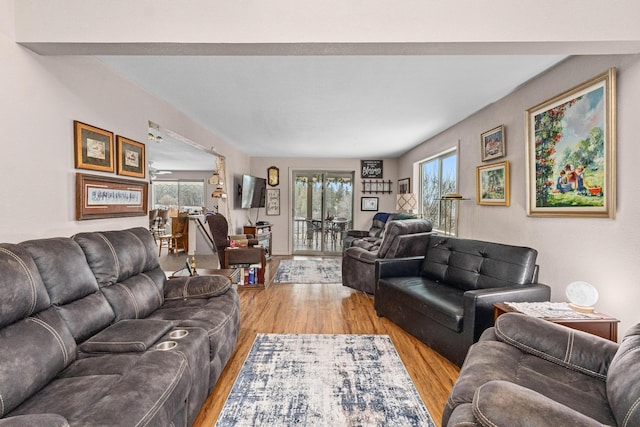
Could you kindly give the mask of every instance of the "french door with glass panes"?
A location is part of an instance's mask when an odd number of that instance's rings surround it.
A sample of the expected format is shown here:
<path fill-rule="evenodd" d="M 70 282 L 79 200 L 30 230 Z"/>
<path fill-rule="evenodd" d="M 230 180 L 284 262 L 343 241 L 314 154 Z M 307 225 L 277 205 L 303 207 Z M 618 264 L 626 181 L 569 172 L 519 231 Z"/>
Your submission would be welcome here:
<path fill-rule="evenodd" d="M 351 228 L 353 216 L 353 193 L 354 171 L 306 171 L 298 170 L 293 172 L 293 207 L 292 220 L 293 254 L 334 254 L 342 252 L 342 240 L 346 231 Z"/>

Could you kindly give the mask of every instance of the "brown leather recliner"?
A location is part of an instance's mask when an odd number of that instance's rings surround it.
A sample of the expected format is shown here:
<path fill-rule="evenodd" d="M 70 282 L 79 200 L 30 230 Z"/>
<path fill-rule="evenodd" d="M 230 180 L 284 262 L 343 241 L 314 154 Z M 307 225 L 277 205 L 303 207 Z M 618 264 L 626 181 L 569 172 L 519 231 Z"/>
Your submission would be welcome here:
<path fill-rule="evenodd" d="M 224 268 L 225 262 L 225 248 L 230 247 L 231 239 L 228 231 L 229 229 L 229 225 L 227 219 L 221 213 L 207 213 L 205 216 L 215 245 L 219 260 L 220 268 Z M 247 240 L 247 246 L 253 246 L 258 245 L 258 240 L 251 234 L 241 235 L 235 237 L 241 237 Z"/>

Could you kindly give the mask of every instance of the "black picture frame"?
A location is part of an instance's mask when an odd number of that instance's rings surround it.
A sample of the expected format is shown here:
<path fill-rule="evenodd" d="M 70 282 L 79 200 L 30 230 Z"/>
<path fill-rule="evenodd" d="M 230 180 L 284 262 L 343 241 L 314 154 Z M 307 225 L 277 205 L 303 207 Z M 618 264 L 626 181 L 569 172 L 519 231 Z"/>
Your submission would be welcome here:
<path fill-rule="evenodd" d="M 373 178 L 377 179 L 379 178 L 383 178 L 383 160 L 361 160 L 361 178 Z"/>
<path fill-rule="evenodd" d="M 361 211 L 378 211 L 378 206 L 379 198 L 377 197 L 361 197 Z"/>

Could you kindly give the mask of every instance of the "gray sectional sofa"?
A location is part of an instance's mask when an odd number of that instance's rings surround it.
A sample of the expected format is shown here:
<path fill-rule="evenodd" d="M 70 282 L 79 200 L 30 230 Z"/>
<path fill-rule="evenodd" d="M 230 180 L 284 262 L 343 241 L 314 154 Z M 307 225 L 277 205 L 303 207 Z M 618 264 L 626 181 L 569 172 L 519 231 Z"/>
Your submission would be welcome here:
<path fill-rule="evenodd" d="M 224 276 L 190 277 L 168 280 L 159 265 L 156 246 L 150 232 L 142 227 L 118 231 L 81 233 L 69 238 L 38 239 L 17 244 L 0 244 L 0 412 L 0 426 L 190 426 L 235 348 L 239 327 L 239 300 L 237 292 Z"/>

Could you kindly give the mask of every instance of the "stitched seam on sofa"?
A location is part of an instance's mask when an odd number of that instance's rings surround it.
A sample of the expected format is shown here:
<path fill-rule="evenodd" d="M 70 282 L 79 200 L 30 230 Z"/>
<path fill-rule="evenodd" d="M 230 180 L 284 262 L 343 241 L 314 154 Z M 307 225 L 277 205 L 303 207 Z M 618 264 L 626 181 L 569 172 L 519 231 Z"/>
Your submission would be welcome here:
<path fill-rule="evenodd" d="M 188 277 L 184 284 L 182 294 L 185 299 L 189 294 L 188 291 L 188 287 L 189 283 L 192 279 L 192 277 Z"/>
<path fill-rule="evenodd" d="M 139 318 L 139 309 L 137 303 L 137 302 L 133 293 L 129 288 L 124 285 L 120 283 L 116 285 L 124 289 L 125 291 L 129 296 L 132 302 L 134 309 L 135 319 Z"/>
<path fill-rule="evenodd" d="M 616 354 L 616 359 L 619 360 L 625 356 L 628 353 L 639 348 L 640 348 L 640 344 L 636 345 Z"/>
<path fill-rule="evenodd" d="M 232 319 L 234 314 L 238 311 L 239 307 L 237 305 L 233 305 L 233 312 L 229 313 L 229 315 L 224 317 L 224 321 L 217 324 L 218 327 L 215 329 L 208 329 L 208 336 L 212 336 L 212 335 L 216 334 L 228 324 Z"/>
<path fill-rule="evenodd" d="M 472 402 L 474 413 L 483 423 L 483 425 L 487 425 L 497 427 L 497 426 L 488 419 L 482 412 L 479 406 L 479 402 L 480 398 L 479 393 L 482 386 L 481 386 L 476 389 Z"/>
<path fill-rule="evenodd" d="M 134 238 L 140 242 L 144 249 L 145 248 L 146 250 L 146 247 L 143 241 L 136 235 L 133 232 L 129 231 L 128 230 L 128 234 L 129 234 Z M 144 254 L 144 260 L 140 265 L 146 266 L 147 260 L 147 252 L 145 249 Z"/>
<path fill-rule="evenodd" d="M 142 273 L 139 275 L 145 277 L 157 292 L 156 293 L 158 297 L 158 301 L 159 305 L 161 305 L 163 301 L 163 295 L 159 288 L 157 287 L 155 282 L 146 273 Z"/>
<path fill-rule="evenodd" d="M 150 418 L 152 418 L 157 412 L 161 406 L 161 402 L 166 401 L 166 397 L 172 393 L 186 369 L 187 362 L 183 353 L 181 352 L 173 352 L 179 354 L 184 358 L 177 373 L 172 382 L 165 391 L 149 410 L 145 414 L 139 421 L 136 426 L 146 425 Z"/>
<path fill-rule="evenodd" d="M 34 279 L 25 262 L 13 252 L 8 250 L 4 248 L 0 248 L 0 252 L 4 253 L 10 256 L 18 262 L 23 269 L 27 275 L 29 279 L 31 294 L 31 300 L 29 309 L 25 313 L 25 315 L 32 313 L 36 306 L 37 301 L 35 279 Z"/>
<path fill-rule="evenodd" d="M 58 344 L 62 352 L 63 356 L 64 365 L 66 366 L 69 360 L 69 356 L 65 346 L 64 347 L 64 342 L 62 338 L 57 331 L 45 322 L 40 319 L 32 317 L 30 317 L 25 320 L 31 321 L 38 324 L 43 327 L 52 334 L 54 338 Z"/>
<path fill-rule="evenodd" d="M 114 262 L 115 262 L 116 272 L 116 281 L 117 281 L 120 275 L 120 266 L 118 258 L 115 249 L 109 240 L 101 233 L 97 233 L 105 242 L 109 248 L 113 256 Z"/>
<path fill-rule="evenodd" d="M 569 363 L 572 357 L 574 342 L 574 333 L 570 332 L 567 339 L 567 349 L 565 357 L 565 362 Z"/>
<path fill-rule="evenodd" d="M 108 344 L 109 346 L 128 345 L 140 345 L 144 351 L 145 350 L 148 349 L 147 348 L 144 342 L 140 341 L 91 341 L 87 344 L 96 345 L 103 345 Z"/>
<path fill-rule="evenodd" d="M 0 416 L 4 417 L 5 413 L 5 408 L 4 399 L 1 393 L 0 395 Z"/>
<path fill-rule="evenodd" d="M 628 426 L 629 418 L 631 417 L 633 413 L 640 403 L 640 398 L 638 398 L 629 409 L 626 414 L 621 427 L 626 427 Z"/>
<path fill-rule="evenodd" d="M 496 335 L 502 340 L 519 349 L 527 351 L 529 353 L 551 362 L 565 366 L 570 369 L 589 374 L 603 381 L 606 381 L 607 376 L 584 367 L 562 360 L 549 354 L 526 345 L 509 337 L 500 331 L 500 329 L 496 324 Z"/>

